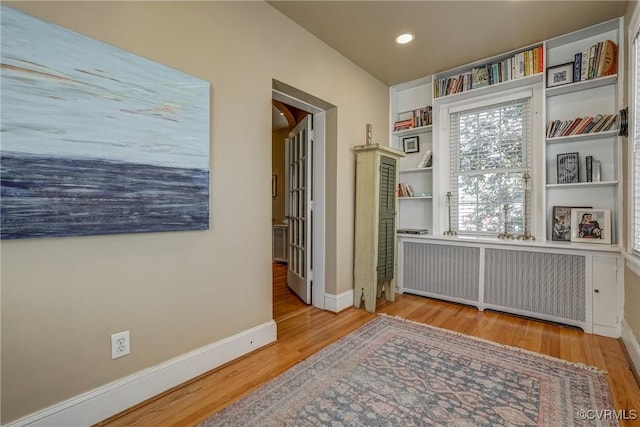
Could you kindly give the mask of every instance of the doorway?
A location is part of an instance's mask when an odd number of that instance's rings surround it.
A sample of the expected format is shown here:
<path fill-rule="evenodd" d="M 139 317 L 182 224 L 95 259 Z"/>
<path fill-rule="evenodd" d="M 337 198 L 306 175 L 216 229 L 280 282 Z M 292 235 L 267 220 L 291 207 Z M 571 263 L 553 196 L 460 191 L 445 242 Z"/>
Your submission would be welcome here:
<path fill-rule="evenodd" d="M 298 205 L 301 201 L 294 196 L 300 192 L 299 182 L 290 179 L 289 175 L 291 170 L 296 172 L 297 168 L 290 168 L 289 159 L 280 159 L 282 166 L 277 172 L 273 166 L 274 180 L 280 182 L 275 193 L 271 194 L 285 204 L 284 209 L 273 209 L 272 216 L 274 227 L 283 223 L 288 227 L 287 263 L 273 262 L 273 296 L 274 318 L 289 317 L 292 312 L 296 314 L 303 307 L 314 307 L 325 309 L 325 182 L 325 110 L 335 107 L 285 84 L 274 80 L 272 91 L 274 114 L 274 124 L 276 114 L 287 119 L 286 134 L 304 121 L 313 121 L 313 130 L 311 134 L 313 142 L 313 155 L 306 158 L 308 165 L 309 188 L 313 188 L 313 194 L 305 208 L 309 208 L 308 227 L 308 237 L 292 240 L 293 236 L 299 235 L 298 230 L 293 229 L 296 223 L 300 223 L 297 210 L 290 207 L 292 201 Z M 284 282 L 288 273 L 291 278 L 292 254 L 308 254 L 308 262 L 304 263 L 304 277 L 309 283 L 309 306 L 299 299 L 300 304 L 289 304 L 282 300 L 292 301 L 288 292 L 283 292 L 282 285 L 284 269 Z M 276 149 L 274 145 L 274 166 L 276 154 L 288 152 L 289 156 L 296 151 Z M 284 141 L 279 141 L 274 137 L 274 144 L 284 144 Z M 277 212 L 284 218 L 277 218 Z M 275 124 L 272 131 L 276 134 Z M 291 138 L 290 143 L 296 138 Z"/>

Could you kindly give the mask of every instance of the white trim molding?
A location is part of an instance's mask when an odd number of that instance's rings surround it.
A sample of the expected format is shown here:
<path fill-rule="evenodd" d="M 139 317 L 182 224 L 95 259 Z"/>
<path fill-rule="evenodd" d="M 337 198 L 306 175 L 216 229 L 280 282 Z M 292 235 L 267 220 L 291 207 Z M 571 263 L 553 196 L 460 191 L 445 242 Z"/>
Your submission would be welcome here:
<path fill-rule="evenodd" d="M 636 337 L 626 321 L 627 320 L 622 320 L 622 339 L 624 344 L 631 359 L 634 368 L 637 374 L 640 374 L 640 345 L 638 342 Z"/>
<path fill-rule="evenodd" d="M 56 427 L 81 426 L 88 426 L 108 418 L 131 407 L 239 357 L 275 341 L 277 337 L 277 327 L 275 321 L 270 321 L 172 359 L 119 380 L 54 405 L 7 424 L 5 427 L 28 426 Z"/>
<path fill-rule="evenodd" d="M 625 264 L 629 269 L 631 271 L 640 278 L 640 258 L 636 255 L 632 253 L 628 252 L 623 252 L 623 254 L 626 260 Z"/>
<path fill-rule="evenodd" d="M 350 290 L 345 292 L 338 295 L 325 294 L 325 310 L 331 311 L 336 313 L 341 311 L 352 306 L 354 302 L 354 290 Z"/>

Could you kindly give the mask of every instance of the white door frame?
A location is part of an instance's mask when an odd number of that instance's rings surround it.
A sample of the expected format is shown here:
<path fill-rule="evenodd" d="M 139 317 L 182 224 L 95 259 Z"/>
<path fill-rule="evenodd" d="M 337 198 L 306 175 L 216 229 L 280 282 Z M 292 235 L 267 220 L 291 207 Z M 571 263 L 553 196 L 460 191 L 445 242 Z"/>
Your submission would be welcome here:
<path fill-rule="evenodd" d="M 325 196 L 325 171 L 326 147 L 325 140 L 326 132 L 325 125 L 326 121 L 325 114 L 326 110 L 322 108 L 322 102 L 317 102 L 321 105 L 313 105 L 298 98 L 299 91 L 293 89 L 289 90 L 285 87 L 281 89 L 272 89 L 272 98 L 283 103 L 290 105 L 313 114 L 314 128 L 314 147 L 313 170 L 314 204 L 313 226 L 312 256 L 313 274 L 312 297 L 312 306 L 325 310 L 325 237 L 326 233 Z M 282 83 L 277 86 L 287 86 Z"/>

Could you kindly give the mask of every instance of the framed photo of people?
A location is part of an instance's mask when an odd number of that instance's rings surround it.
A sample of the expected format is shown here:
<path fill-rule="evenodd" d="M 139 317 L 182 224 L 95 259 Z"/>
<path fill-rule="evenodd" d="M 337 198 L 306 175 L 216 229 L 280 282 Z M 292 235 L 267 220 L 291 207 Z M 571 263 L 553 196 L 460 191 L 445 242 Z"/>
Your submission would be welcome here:
<path fill-rule="evenodd" d="M 552 211 L 551 223 L 552 225 L 551 231 L 552 241 L 564 241 L 568 242 L 571 241 L 571 231 L 572 209 L 591 209 L 591 207 L 582 207 L 560 206 L 553 206 Z"/>
<path fill-rule="evenodd" d="M 577 242 L 611 244 L 611 224 L 610 209 L 574 208 L 571 212 L 571 242 Z"/>

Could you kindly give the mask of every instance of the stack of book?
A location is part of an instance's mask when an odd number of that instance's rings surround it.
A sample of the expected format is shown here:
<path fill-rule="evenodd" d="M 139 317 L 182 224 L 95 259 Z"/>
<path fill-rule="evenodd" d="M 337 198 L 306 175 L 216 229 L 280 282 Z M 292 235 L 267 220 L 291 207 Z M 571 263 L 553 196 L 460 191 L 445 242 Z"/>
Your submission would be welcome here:
<path fill-rule="evenodd" d="M 618 48 L 616 43 L 611 40 L 608 40 L 598 43 L 581 52 L 574 54 L 573 81 L 575 82 L 617 74 L 617 58 Z"/>
<path fill-rule="evenodd" d="M 420 127 L 427 126 L 432 124 L 432 106 L 427 106 L 422 108 L 400 113 L 398 114 L 399 120 L 394 123 L 393 131 L 395 132 Z"/>
<path fill-rule="evenodd" d="M 409 184 L 402 183 L 398 183 L 398 197 L 414 197 L 414 192 L 412 188 Z"/>
<path fill-rule="evenodd" d="M 541 46 L 518 53 L 513 56 L 499 61 L 472 68 L 470 71 L 459 75 L 440 79 L 435 79 L 433 87 L 434 89 L 434 97 L 439 97 L 449 95 L 504 82 L 525 77 L 543 72 L 544 57 L 544 51 L 542 45 Z"/>
<path fill-rule="evenodd" d="M 599 114 L 594 117 L 586 116 L 564 121 L 557 120 L 553 120 L 548 123 L 546 131 L 546 138 L 562 137 L 567 136 L 603 132 L 611 129 L 616 120 L 616 114 Z"/>

